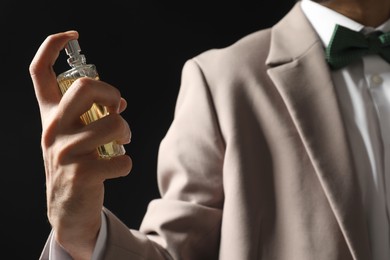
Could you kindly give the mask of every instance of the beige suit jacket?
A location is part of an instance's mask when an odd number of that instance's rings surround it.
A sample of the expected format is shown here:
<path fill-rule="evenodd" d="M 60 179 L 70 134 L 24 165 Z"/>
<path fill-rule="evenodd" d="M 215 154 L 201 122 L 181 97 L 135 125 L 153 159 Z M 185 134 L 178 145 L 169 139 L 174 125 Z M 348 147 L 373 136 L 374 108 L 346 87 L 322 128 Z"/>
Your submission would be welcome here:
<path fill-rule="evenodd" d="M 322 44 L 297 3 L 290 12 L 274 27 L 256 32 L 223 49 L 207 51 L 188 61 L 183 68 L 182 81 L 172 125 L 160 146 L 158 169 L 158 181 L 162 197 L 151 202 L 139 231 L 130 230 L 109 211 L 105 209 L 108 219 L 108 234 L 105 259 L 166 259 L 197 260 L 215 259 L 228 260 L 321 260 L 352 259 L 367 260 L 371 259 L 367 232 L 358 185 L 334 88 L 324 56 Z"/>

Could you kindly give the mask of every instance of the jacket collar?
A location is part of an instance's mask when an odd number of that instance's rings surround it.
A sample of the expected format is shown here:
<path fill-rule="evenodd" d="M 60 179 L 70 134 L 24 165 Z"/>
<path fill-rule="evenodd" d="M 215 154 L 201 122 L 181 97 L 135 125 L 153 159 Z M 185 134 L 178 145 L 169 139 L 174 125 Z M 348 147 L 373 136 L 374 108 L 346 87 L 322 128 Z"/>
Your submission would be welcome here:
<path fill-rule="evenodd" d="M 266 61 L 266 64 L 270 66 L 287 63 L 297 59 L 303 55 L 314 46 L 322 44 L 318 36 L 309 23 L 299 6 L 300 2 L 298 2 L 289 13 L 278 23 L 272 28 L 270 51 Z"/>

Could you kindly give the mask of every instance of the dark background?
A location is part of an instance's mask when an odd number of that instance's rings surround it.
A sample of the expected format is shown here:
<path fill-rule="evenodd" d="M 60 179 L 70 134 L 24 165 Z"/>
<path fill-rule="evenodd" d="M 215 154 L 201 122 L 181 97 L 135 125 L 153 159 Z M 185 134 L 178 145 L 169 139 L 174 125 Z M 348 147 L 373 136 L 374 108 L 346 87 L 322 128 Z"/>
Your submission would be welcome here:
<path fill-rule="evenodd" d="M 295 0 L 279 0 L 265 1 L 244 0 L 227 2 L 223 1 L 149 1 L 145 0 L 129 1 L 28 1 L 23 3 L 11 0 L 3 0 L 0 10 L 1 39 L 0 44 L 1 79 L 0 88 L 2 117 L 1 122 L 2 150 L 0 150 L 2 168 L 1 191 L 3 250 L 3 255 L 11 255 L 10 259 L 38 259 L 50 229 L 46 216 L 45 181 L 40 145 L 40 120 L 38 108 L 28 70 L 28 66 L 36 51 L 47 35 L 75 28 L 80 34 L 79 42 L 88 62 L 96 65 L 102 79 L 118 87 L 128 102 L 128 108 L 124 114 L 131 127 L 133 135 L 132 144 L 125 147 L 133 160 L 134 167 L 130 175 L 124 178 L 106 181 L 106 205 L 131 228 L 138 228 L 149 201 L 159 195 L 155 180 L 158 144 L 170 125 L 180 81 L 181 68 L 186 60 L 208 49 L 225 47 L 248 33 L 273 25 L 293 6 Z M 64 51 L 54 66 L 57 73 L 68 70 Z"/>

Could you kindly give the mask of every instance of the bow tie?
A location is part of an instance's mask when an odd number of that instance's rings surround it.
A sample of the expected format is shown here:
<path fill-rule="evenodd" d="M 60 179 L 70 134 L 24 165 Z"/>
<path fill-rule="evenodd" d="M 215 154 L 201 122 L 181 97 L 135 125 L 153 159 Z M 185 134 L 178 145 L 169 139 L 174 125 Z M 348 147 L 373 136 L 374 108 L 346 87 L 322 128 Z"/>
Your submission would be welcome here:
<path fill-rule="evenodd" d="M 357 60 L 365 55 L 375 54 L 379 55 L 388 62 L 390 63 L 390 32 L 386 33 L 379 31 L 375 31 L 366 35 L 360 32 L 354 31 L 339 25 L 336 25 L 333 35 L 327 48 L 326 49 L 326 59 L 330 66 L 334 70 L 339 69 Z"/>

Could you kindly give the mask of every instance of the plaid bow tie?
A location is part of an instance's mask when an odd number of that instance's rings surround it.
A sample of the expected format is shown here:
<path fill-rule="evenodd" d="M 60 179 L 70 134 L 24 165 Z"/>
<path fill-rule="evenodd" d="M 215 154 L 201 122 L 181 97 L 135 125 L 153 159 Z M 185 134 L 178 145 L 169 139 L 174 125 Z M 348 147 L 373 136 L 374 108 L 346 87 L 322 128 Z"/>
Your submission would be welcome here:
<path fill-rule="evenodd" d="M 339 69 L 357 60 L 365 55 L 377 54 L 390 63 L 390 32 L 386 33 L 379 31 L 375 31 L 366 35 L 360 32 L 354 31 L 339 25 L 336 25 L 332 37 L 328 46 L 325 51 L 326 55 L 326 59 L 330 66 L 334 70 Z"/>

